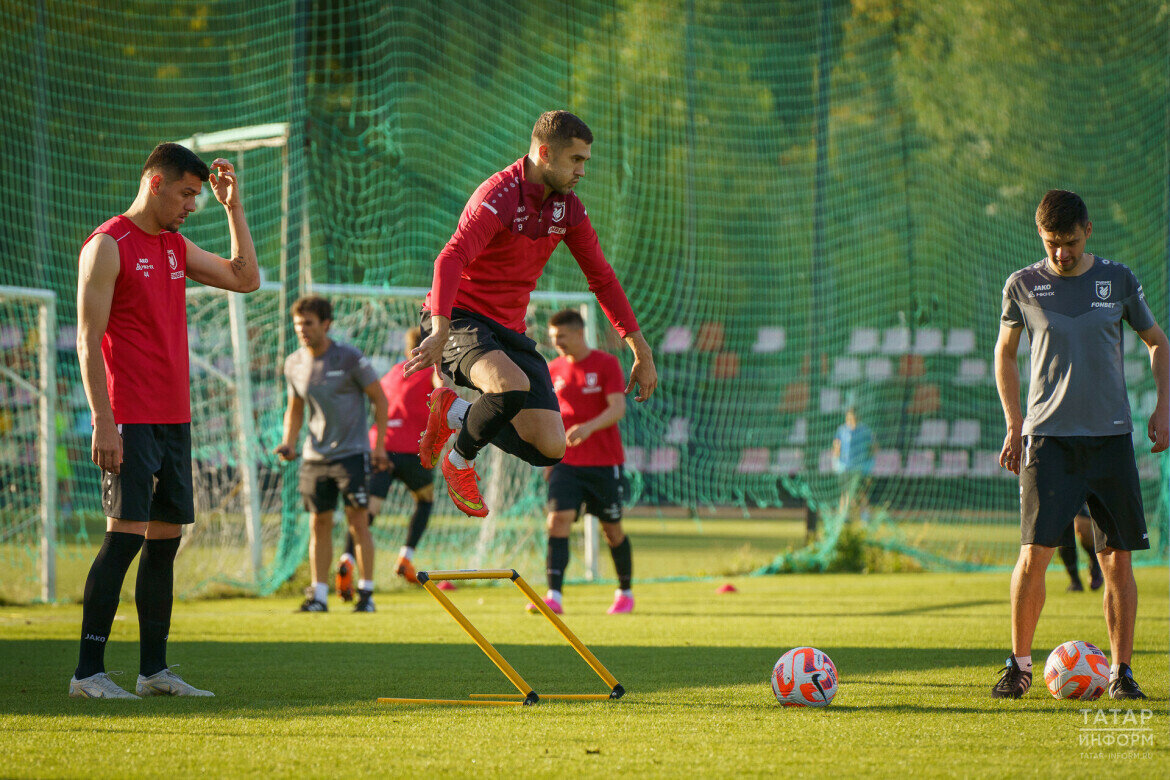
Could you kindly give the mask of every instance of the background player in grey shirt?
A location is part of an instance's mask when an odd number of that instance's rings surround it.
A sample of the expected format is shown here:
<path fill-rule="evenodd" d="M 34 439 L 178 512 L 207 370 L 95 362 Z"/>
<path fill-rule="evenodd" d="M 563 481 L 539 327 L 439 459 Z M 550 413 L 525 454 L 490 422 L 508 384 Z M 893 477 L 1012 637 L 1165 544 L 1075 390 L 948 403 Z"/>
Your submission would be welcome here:
<path fill-rule="evenodd" d="M 293 460 L 306 406 L 309 410 L 309 434 L 304 443 L 299 478 L 300 491 L 313 520 L 310 547 L 312 590 L 302 605 L 302 611 L 326 611 L 327 577 L 332 559 L 332 538 L 333 514 L 339 494 L 343 497 L 349 529 L 355 540 L 359 578 L 359 599 L 355 611 L 372 612 L 374 548 L 369 526 L 367 482 L 371 463 L 380 472 L 388 467 L 387 456 L 380 446 L 370 447 L 366 409 L 367 399 L 375 406 L 375 427 L 386 429 L 388 404 L 375 369 L 357 348 L 331 340 L 327 334 L 332 323 L 332 307 L 327 299 L 310 295 L 295 302 L 291 310 L 296 333 L 304 346 L 286 358 L 284 372 L 288 385 L 288 404 L 284 420 L 284 438 L 275 451 L 284 460 Z"/>
<path fill-rule="evenodd" d="M 1004 289 L 1001 325 L 995 352 L 996 377 L 1007 428 L 1000 464 L 1020 476 L 1022 549 L 1012 577 L 1012 654 L 991 696 L 1019 698 L 1031 685 L 1031 643 L 1045 598 L 1044 576 L 1047 565 L 1083 501 L 1091 511 L 1099 561 L 1105 578 L 1104 609 L 1111 645 L 1112 671 L 1109 692 L 1114 699 L 1145 698 L 1130 672 L 1137 598 L 1130 551 L 1149 548 L 1132 440 L 1132 425 L 1122 365 L 1121 321 L 1129 323 L 1148 347 L 1157 390 L 1157 403 L 1146 428 L 1155 453 L 1165 451 L 1170 440 L 1170 358 L 1166 337 L 1149 310 L 1141 286 L 1129 268 L 1083 251 L 1092 229 L 1085 204 L 1075 193 L 1053 189 L 1046 194 L 1036 212 L 1037 229 L 1046 249 L 1046 258 L 1011 275 Z M 1016 355 L 1022 329 L 1027 328 L 1032 358 L 1026 417 L 1021 413 Z"/>

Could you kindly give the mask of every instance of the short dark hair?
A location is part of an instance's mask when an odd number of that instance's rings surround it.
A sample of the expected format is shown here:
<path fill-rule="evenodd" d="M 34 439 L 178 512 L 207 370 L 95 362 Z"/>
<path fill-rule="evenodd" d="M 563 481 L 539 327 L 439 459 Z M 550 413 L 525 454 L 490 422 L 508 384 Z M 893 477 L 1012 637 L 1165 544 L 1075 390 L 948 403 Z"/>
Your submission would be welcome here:
<path fill-rule="evenodd" d="M 574 138 L 578 138 L 589 144 L 593 144 L 593 134 L 585 123 L 579 118 L 570 112 L 562 110 L 544 112 L 537 120 L 532 130 L 532 139 L 540 144 L 546 144 L 555 148 L 562 148 L 571 144 Z"/>
<path fill-rule="evenodd" d="M 569 326 L 583 329 L 585 324 L 584 320 L 580 313 L 573 309 L 564 309 L 552 315 L 549 319 L 549 327 L 562 327 Z"/>
<path fill-rule="evenodd" d="M 408 352 L 412 350 L 418 346 L 422 339 L 421 328 L 418 326 L 414 326 L 406 331 L 404 334 L 404 341 L 405 347 Z"/>
<path fill-rule="evenodd" d="M 293 316 L 299 315 L 303 316 L 311 314 L 316 316 L 321 322 L 332 321 L 332 307 L 329 300 L 320 296 L 308 295 L 297 299 L 291 307 L 290 312 Z"/>
<path fill-rule="evenodd" d="M 147 159 L 142 170 L 142 175 L 152 172 L 159 172 L 163 173 L 167 181 L 173 181 L 182 177 L 185 173 L 190 173 L 198 177 L 202 181 L 209 181 L 210 168 L 192 151 L 176 143 L 165 142 L 157 145 Z"/>
<path fill-rule="evenodd" d="M 1088 210 L 1083 200 L 1074 192 L 1054 189 L 1048 191 L 1041 201 L 1036 211 L 1035 218 L 1037 226 L 1040 230 L 1058 235 L 1072 234 L 1078 226 L 1084 228 L 1089 224 Z"/>

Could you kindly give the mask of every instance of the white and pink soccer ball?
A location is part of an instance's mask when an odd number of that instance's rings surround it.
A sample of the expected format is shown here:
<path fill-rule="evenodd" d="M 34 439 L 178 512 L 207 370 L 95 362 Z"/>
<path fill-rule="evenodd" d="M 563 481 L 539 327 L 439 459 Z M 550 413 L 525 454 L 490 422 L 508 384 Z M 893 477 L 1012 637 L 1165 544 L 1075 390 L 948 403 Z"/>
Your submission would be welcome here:
<path fill-rule="evenodd" d="M 1045 665 L 1044 678 L 1049 691 L 1056 699 L 1071 699 L 1089 701 L 1098 699 L 1108 686 L 1110 675 L 1110 662 L 1101 650 L 1090 643 L 1081 641 L 1068 641 L 1055 648 L 1049 656 Z"/>
<path fill-rule="evenodd" d="M 810 647 L 799 647 L 788 651 L 775 664 L 772 674 L 772 686 L 776 699 L 784 706 L 801 706 L 823 707 L 831 703 L 837 691 L 838 677 L 835 666 L 829 657 L 818 649 Z"/>

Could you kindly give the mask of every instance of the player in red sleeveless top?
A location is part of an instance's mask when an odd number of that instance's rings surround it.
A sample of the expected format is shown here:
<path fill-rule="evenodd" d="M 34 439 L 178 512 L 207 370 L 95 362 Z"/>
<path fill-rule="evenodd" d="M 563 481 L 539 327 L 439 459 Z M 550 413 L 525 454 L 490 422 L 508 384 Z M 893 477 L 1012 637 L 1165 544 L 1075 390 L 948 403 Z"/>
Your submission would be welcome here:
<path fill-rule="evenodd" d="M 564 110 L 542 113 L 534 126 L 527 155 L 482 183 L 467 203 L 455 233 L 436 260 L 432 288 L 425 301 L 422 322 L 424 339 L 406 364 L 406 375 L 437 364 L 459 384 L 482 393 L 470 406 L 447 388 L 436 389 L 431 396 L 428 424 L 419 448 L 420 461 L 429 468 L 437 461 L 444 443 L 458 430 L 454 446 L 441 465 L 451 499 L 464 513 L 483 518 L 489 510 L 479 493 L 473 460 L 489 442 L 535 466 L 555 465 L 565 453 L 565 432 L 545 361 L 525 334 L 524 316 L 530 296 L 554 249 L 563 241 L 582 270 L 603 311 L 635 355 L 625 393 L 638 388 L 637 401 L 649 399 L 658 382 L 653 356 L 615 273 L 602 254 L 597 237 L 583 205 L 573 192 L 590 157 L 593 135 L 583 120 Z"/>
<path fill-rule="evenodd" d="M 548 590 L 544 601 L 555 613 L 562 613 L 562 587 L 569 556 L 569 534 L 582 509 L 600 520 L 620 584 L 608 614 L 624 614 L 633 612 L 631 544 L 621 525 L 623 503 L 625 499 L 624 452 L 617 424 L 625 414 L 624 376 L 616 356 L 589 347 L 585 335 L 581 314 L 568 308 L 553 315 L 549 321 L 549 336 L 559 355 L 548 365 L 566 430 L 566 456 L 549 470 L 547 518 L 548 548 L 546 563 Z M 537 611 L 530 603 L 528 611 Z"/>
<path fill-rule="evenodd" d="M 194 521 L 191 467 L 189 376 L 185 298 L 186 279 L 235 292 L 251 292 L 260 286 L 257 260 L 232 163 L 222 158 L 213 161 L 214 174 L 198 156 L 178 144 L 164 143 L 155 148 L 143 166 L 136 198 L 126 212 L 105 222 L 84 242 L 79 261 L 77 346 L 81 373 L 93 419 L 92 460 L 102 471 L 103 504 L 108 530 L 86 580 L 79 661 L 69 688 L 70 696 L 82 698 L 139 698 L 117 686 L 104 671 L 104 651 L 127 569 L 141 548 L 135 595 L 140 627 L 140 672 L 136 687 L 138 696 L 161 695 L 211 696 L 181 680 L 166 664 L 166 650 L 173 600 L 173 566 L 183 526 Z M 177 232 L 193 210 L 205 180 L 227 213 L 233 258 L 221 258 L 196 246 Z"/>

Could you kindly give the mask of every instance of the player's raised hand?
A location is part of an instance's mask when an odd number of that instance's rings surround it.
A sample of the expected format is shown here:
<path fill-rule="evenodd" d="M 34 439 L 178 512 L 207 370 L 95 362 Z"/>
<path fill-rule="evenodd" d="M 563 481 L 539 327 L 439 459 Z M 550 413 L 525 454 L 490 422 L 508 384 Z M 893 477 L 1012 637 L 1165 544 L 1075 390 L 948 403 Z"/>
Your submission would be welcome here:
<path fill-rule="evenodd" d="M 1020 428 L 1013 426 L 1007 431 L 999 459 L 1000 466 L 1018 475 L 1020 472 L 1022 452 L 1022 438 Z"/>
<path fill-rule="evenodd" d="M 211 163 L 212 172 L 209 177 L 209 182 L 216 199 L 227 208 L 232 208 L 240 204 L 239 186 L 232 163 L 223 158 L 218 158 Z"/>
<path fill-rule="evenodd" d="M 1159 453 L 1167 450 L 1170 445 L 1170 410 L 1165 406 L 1160 405 L 1149 418 L 1147 435 L 1153 444 L 1151 453 Z"/>

